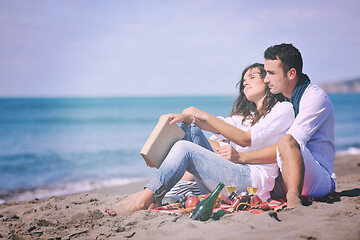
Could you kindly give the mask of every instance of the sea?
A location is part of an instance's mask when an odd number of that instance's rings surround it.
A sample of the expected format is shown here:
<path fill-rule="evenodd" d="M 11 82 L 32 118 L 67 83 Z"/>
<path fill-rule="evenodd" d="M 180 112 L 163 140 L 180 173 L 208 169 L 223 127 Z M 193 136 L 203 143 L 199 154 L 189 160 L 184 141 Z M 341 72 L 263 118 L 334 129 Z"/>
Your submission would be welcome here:
<path fill-rule="evenodd" d="M 230 96 L 206 96 L 188 97 L 130 97 L 108 98 L 0 98 L 0 202 L 19 201 L 30 200 L 35 198 L 42 199 L 55 195 L 60 196 L 103 188 L 117 186 L 150 178 L 156 170 L 152 168 L 147 167 L 139 152 L 162 114 L 171 113 L 179 113 L 187 107 L 194 106 L 215 116 L 228 116 L 235 98 Z M 335 108 L 335 142 L 338 155 L 352 154 L 360 155 L 360 94 L 329 94 Z M 210 132 L 205 134 L 210 137 Z"/>

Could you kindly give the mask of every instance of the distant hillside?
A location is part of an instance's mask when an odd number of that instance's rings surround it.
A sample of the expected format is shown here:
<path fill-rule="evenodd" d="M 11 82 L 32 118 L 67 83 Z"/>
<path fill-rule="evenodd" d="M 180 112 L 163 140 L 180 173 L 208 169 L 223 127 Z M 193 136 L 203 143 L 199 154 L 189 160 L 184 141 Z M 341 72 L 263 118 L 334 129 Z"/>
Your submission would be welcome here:
<path fill-rule="evenodd" d="M 360 79 L 355 79 L 357 80 L 353 80 L 341 82 L 331 83 L 323 84 L 319 84 L 320 87 L 328 93 L 360 93 Z"/>

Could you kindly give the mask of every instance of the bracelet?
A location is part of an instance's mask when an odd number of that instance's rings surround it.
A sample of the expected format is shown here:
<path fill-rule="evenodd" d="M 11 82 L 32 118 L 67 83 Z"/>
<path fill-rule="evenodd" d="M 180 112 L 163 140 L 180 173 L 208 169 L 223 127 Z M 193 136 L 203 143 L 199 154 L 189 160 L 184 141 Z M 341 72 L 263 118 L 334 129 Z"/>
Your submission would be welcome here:
<path fill-rule="evenodd" d="M 195 124 L 196 119 L 195 115 L 191 115 L 193 116 L 193 120 L 192 120 L 191 124 Z"/>

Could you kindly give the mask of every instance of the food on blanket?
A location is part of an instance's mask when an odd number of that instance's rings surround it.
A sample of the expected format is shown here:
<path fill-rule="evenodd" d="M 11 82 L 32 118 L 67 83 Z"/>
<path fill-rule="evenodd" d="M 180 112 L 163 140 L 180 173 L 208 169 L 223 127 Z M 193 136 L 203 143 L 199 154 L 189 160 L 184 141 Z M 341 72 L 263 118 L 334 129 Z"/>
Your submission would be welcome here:
<path fill-rule="evenodd" d="M 239 198 L 238 199 L 238 194 L 237 194 L 234 192 L 232 192 L 229 196 L 228 198 L 231 202 L 231 211 L 235 211 L 233 210 L 237 209 L 238 206 L 241 202 Z"/>
<path fill-rule="evenodd" d="M 243 192 L 239 194 L 238 194 L 234 192 L 230 194 L 228 198 L 231 202 L 236 201 L 234 200 L 239 199 L 241 203 L 242 202 L 247 202 L 247 203 L 249 202 L 252 195 L 248 195 L 248 193 L 244 192 Z"/>
<path fill-rule="evenodd" d="M 238 210 L 240 205 L 242 205 L 242 207 L 241 209 L 249 207 L 254 207 L 261 203 L 261 199 L 256 195 L 248 195 L 243 193 L 239 194 L 239 195 L 234 192 L 232 192 L 229 196 L 228 198 L 231 202 L 231 211 L 236 211 Z"/>
<path fill-rule="evenodd" d="M 236 192 L 237 188 L 237 186 L 225 186 L 225 188 L 229 196 L 232 192 Z"/>
<path fill-rule="evenodd" d="M 256 195 L 258 190 L 258 187 L 247 187 L 247 190 L 250 195 Z"/>
<path fill-rule="evenodd" d="M 199 220 L 204 221 L 208 220 L 211 216 L 213 212 L 214 205 L 220 192 L 224 187 L 224 184 L 220 182 L 214 191 L 204 200 L 198 203 L 198 204 L 194 210 L 190 215 L 189 217 L 194 219 L 195 220 Z"/>
<path fill-rule="evenodd" d="M 231 202 L 231 211 L 234 211 L 239 205 L 241 203 L 239 198 L 237 198 L 237 194 L 234 192 L 232 192 L 229 197 L 229 198 Z"/>
<path fill-rule="evenodd" d="M 238 194 L 236 192 L 232 192 L 228 197 L 228 199 L 232 202 L 237 198 Z"/>
<path fill-rule="evenodd" d="M 187 198 L 185 203 L 185 207 L 188 208 L 196 207 L 199 201 L 199 199 L 197 197 L 193 196 Z"/>
<path fill-rule="evenodd" d="M 252 196 L 250 200 L 250 204 L 251 206 L 255 206 L 259 204 L 260 202 L 261 204 L 261 199 L 256 195 L 254 196 Z"/>
<path fill-rule="evenodd" d="M 182 208 L 186 208 L 185 204 L 187 199 L 187 196 L 186 195 L 182 195 L 179 200 L 180 205 L 181 203 Z"/>

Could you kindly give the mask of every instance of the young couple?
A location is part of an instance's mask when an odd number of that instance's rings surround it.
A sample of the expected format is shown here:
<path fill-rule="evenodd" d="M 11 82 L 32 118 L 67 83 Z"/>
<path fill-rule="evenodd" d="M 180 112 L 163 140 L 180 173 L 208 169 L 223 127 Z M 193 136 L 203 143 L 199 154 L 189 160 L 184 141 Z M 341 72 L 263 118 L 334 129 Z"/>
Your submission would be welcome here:
<path fill-rule="evenodd" d="M 280 44 L 268 48 L 264 53 L 265 64 L 253 64 L 244 70 L 240 81 L 237 85 L 239 89 L 239 95 L 233 106 L 231 115 L 227 118 L 213 116 L 194 107 L 187 108 L 180 114 L 168 114 L 172 119 L 171 124 L 182 123 L 181 127 L 186 133 L 184 139 L 175 143 L 153 179 L 146 185 L 143 191 L 131 195 L 117 203 L 116 212 L 120 215 L 128 215 L 138 210 L 152 208 L 159 206 L 164 196 L 183 176 L 186 171 L 192 174 L 201 192 L 205 194 L 214 190 L 218 183 L 222 182 L 226 185 L 238 185 L 238 192 L 246 191 L 246 186 L 258 186 L 258 196 L 265 202 L 270 196 L 270 192 L 274 187 L 277 175 L 280 167 L 286 187 L 288 207 L 292 208 L 301 204 L 300 195 L 305 194 L 316 197 L 324 196 L 335 190 L 334 174 L 333 169 L 335 153 L 334 142 L 334 112 L 332 104 L 327 94 L 316 85 L 311 84 L 309 79 L 302 71 L 302 58 L 300 52 L 292 44 Z M 214 135 L 208 140 L 201 130 L 211 131 Z M 285 97 L 288 101 L 281 101 Z"/>

